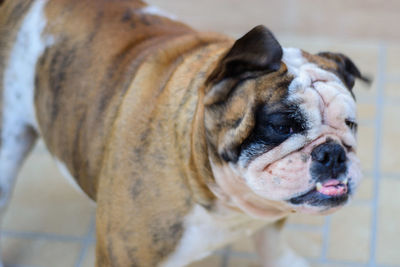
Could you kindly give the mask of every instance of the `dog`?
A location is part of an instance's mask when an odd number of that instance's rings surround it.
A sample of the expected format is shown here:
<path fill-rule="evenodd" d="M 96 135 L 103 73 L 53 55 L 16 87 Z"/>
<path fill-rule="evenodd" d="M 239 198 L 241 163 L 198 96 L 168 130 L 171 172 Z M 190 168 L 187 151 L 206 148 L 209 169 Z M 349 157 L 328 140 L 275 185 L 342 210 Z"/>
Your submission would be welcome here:
<path fill-rule="evenodd" d="M 236 41 L 222 34 L 199 32 L 139 0 L 34 0 L 4 0 L 0 7 L 0 134 L 0 204 L 3 210 L 11 193 L 18 170 L 38 137 L 43 139 L 49 151 L 59 165 L 96 204 L 96 266 L 184 266 L 237 239 L 253 234 L 262 266 L 308 266 L 306 262 L 285 246 L 278 236 L 286 217 L 292 213 L 328 214 L 344 206 L 354 193 L 362 177 L 356 151 L 357 117 L 355 99 L 352 89 L 356 79 L 366 80 L 354 63 L 344 54 L 328 52 L 314 54 L 295 48 L 283 48 L 270 31 L 265 26 L 257 26 Z"/>

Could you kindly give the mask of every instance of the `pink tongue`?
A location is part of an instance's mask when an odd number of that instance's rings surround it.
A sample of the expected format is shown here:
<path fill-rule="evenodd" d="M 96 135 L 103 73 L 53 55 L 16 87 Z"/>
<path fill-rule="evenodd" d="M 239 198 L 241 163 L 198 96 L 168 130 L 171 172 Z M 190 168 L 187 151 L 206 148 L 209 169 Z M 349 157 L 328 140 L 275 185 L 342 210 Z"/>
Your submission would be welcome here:
<path fill-rule="evenodd" d="M 333 180 L 329 180 L 323 183 L 321 188 L 319 190 L 317 189 L 320 193 L 325 195 L 332 196 L 342 195 L 346 193 L 347 193 L 347 185 L 341 184 L 340 181 L 331 179 Z"/>

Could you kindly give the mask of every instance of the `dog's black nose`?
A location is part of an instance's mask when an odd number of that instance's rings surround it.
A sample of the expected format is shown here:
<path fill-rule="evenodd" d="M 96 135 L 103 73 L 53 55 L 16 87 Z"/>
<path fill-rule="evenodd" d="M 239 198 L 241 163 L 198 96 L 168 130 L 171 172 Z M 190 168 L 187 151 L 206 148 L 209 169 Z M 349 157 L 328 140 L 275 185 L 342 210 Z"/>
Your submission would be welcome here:
<path fill-rule="evenodd" d="M 346 154 L 342 146 L 336 143 L 328 142 L 329 143 L 324 143 L 318 146 L 313 150 L 311 154 L 312 158 L 316 164 L 317 169 L 321 172 L 328 174 L 330 174 L 331 178 L 337 178 L 338 176 L 346 171 Z"/>

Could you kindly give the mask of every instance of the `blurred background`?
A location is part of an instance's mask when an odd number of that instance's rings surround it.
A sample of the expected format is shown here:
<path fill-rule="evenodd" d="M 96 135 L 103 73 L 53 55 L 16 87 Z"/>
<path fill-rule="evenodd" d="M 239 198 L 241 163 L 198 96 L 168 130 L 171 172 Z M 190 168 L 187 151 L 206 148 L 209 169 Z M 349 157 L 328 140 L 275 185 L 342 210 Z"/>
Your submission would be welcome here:
<path fill-rule="evenodd" d="M 400 0 L 337 0 L 333 1 L 311 0 L 284 0 L 276 1 L 254 0 L 205 0 L 199 1 L 177 0 L 152 0 L 148 2 L 174 15 L 179 19 L 200 30 L 221 32 L 238 38 L 258 24 L 264 24 L 274 32 L 282 45 L 286 47 L 298 47 L 311 52 L 330 51 L 343 53 L 350 56 L 363 73 L 373 77 L 373 84 L 369 87 L 361 83 L 357 84 L 354 90 L 357 97 L 359 112 L 359 155 L 362 162 L 365 178 L 355 198 L 349 206 L 328 217 L 297 215 L 291 216 L 283 234 L 293 248 L 310 261 L 311 265 L 316 267 L 367 266 L 392 267 L 400 265 L 400 71 Z M 62 177 L 54 163 L 45 151 L 43 144 L 39 142 L 32 155 L 26 163 L 18 180 L 13 200 L 7 213 L 2 231 L 3 257 L 8 266 L 23 267 L 94 266 L 94 206 Z M 190 267 L 258 267 L 251 239 L 240 241 L 217 252 L 208 258 Z"/>

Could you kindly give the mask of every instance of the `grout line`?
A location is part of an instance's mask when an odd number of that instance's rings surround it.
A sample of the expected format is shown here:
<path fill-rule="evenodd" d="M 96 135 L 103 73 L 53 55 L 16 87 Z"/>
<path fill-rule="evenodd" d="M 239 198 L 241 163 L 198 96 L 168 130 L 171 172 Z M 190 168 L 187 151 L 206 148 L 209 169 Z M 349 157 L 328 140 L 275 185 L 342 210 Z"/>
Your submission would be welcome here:
<path fill-rule="evenodd" d="M 310 263 L 317 264 L 327 264 L 339 267 L 366 267 L 367 265 L 366 263 L 362 263 L 350 261 L 340 260 L 324 260 L 324 261 L 316 259 L 318 260 L 316 260 L 311 258 L 307 258 L 307 259 Z M 375 265 L 374 267 L 376 267 Z"/>
<path fill-rule="evenodd" d="M 386 47 L 382 42 L 379 46 L 379 55 L 377 75 L 377 97 L 376 102 L 377 108 L 376 121 L 375 130 L 376 128 L 375 139 L 375 145 L 374 149 L 375 159 L 373 167 L 373 179 L 374 183 L 373 188 L 372 216 L 371 229 L 370 252 L 370 256 L 369 265 L 371 267 L 376 266 L 376 250 L 378 218 L 378 201 L 379 197 L 380 175 L 381 152 L 382 140 L 383 114 L 384 98 L 385 75 L 386 57 Z"/>
<path fill-rule="evenodd" d="M 385 100 L 385 103 L 389 105 L 397 106 L 399 102 L 400 98 L 400 97 L 396 96 L 391 96 L 391 97 Z"/>
<path fill-rule="evenodd" d="M 327 258 L 328 246 L 330 236 L 331 224 L 331 216 L 327 216 L 325 219 L 325 223 L 323 227 L 322 232 L 323 241 L 321 254 L 320 259 L 322 262 L 326 262 Z"/>
<path fill-rule="evenodd" d="M 381 171 L 381 178 L 390 179 L 400 179 L 400 174 L 392 173 L 382 173 Z"/>
<path fill-rule="evenodd" d="M 367 267 L 366 263 L 361 263 L 353 261 L 338 260 L 326 259 L 319 259 L 307 257 L 304 258 L 310 263 L 319 264 L 330 264 L 335 266 L 339 266 L 360 267 Z M 232 251 L 231 256 L 235 258 L 248 259 L 252 260 L 253 259 L 257 259 L 257 254 L 255 253 L 248 252 Z M 382 267 L 395 267 L 393 266 L 379 266 Z"/>
<path fill-rule="evenodd" d="M 5 237 L 17 238 L 30 239 L 43 239 L 51 241 L 68 242 L 82 242 L 84 239 L 82 237 L 78 237 L 63 235 L 53 234 L 34 232 L 25 232 L 13 231 L 3 230 L 2 232 L 1 230 L 1 235 Z"/>
<path fill-rule="evenodd" d="M 392 172 L 384 172 L 380 171 L 380 179 L 400 179 L 400 173 Z M 364 171 L 363 174 L 365 176 L 369 176 L 373 177 L 374 176 L 374 172 L 372 171 Z M 386 104 L 386 101 L 385 102 Z"/>
<path fill-rule="evenodd" d="M 77 267 L 81 267 L 86 256 L 88 252 L 89 247 L 93 242 L 93 235 L 95 231 L 96 223 L 96 219 L 95 215 L 94 215 L 91 220 L 89 228 L 87 234 L 81 244 L 82 247 L 76 261 L 74 266 Z"/>

